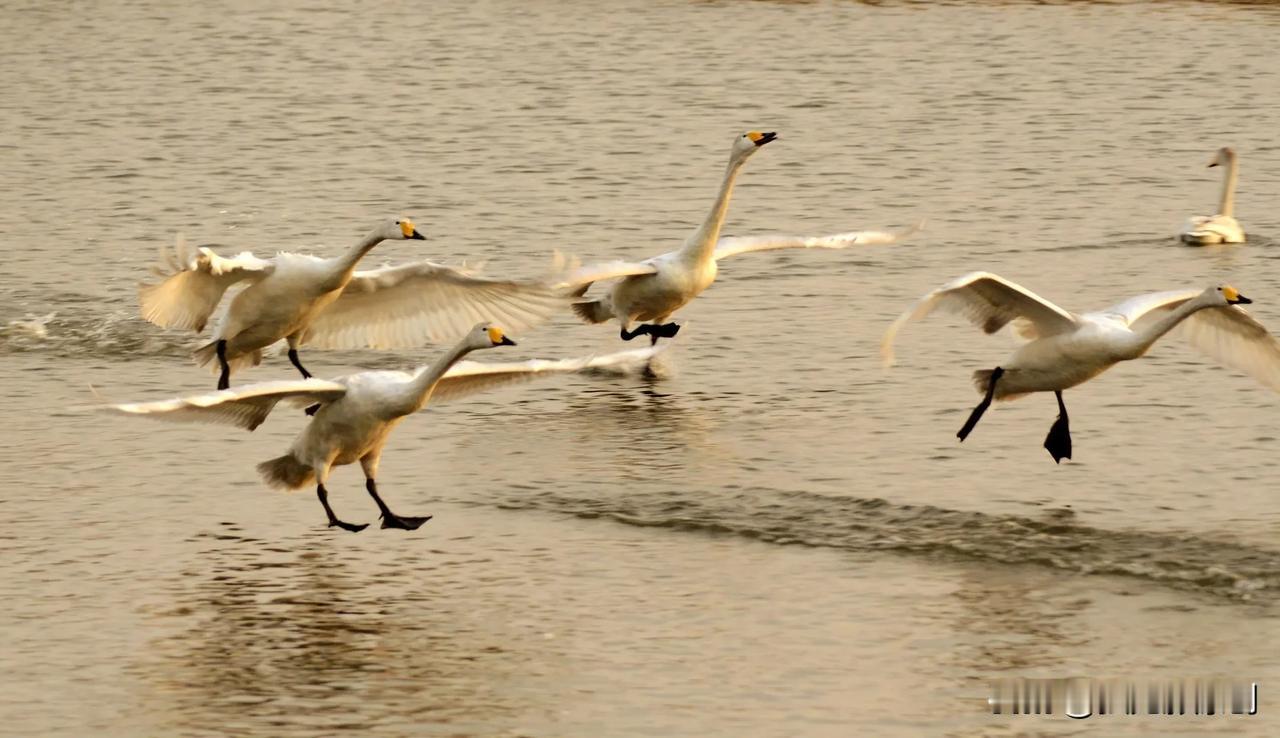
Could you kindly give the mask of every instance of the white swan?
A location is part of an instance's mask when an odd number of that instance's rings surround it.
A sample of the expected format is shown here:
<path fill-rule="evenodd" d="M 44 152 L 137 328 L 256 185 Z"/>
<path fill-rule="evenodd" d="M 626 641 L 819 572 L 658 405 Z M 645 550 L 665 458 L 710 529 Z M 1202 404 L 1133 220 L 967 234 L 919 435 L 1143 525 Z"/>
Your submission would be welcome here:
<path fill-rule="evenodd" d="M 1141 357 L 1162 335 L 1179 326 L 1193 347 L 1224 364 L 1245 372 L 1267 387 L 1280 392 L 1280 343 L 1240 305 L 1252 302 L 1229 286 L 1145 294 L 1101 311 L 1075 315 L 1010 281 L 988 272 L 975 272 L 959 278 L 924 296 L 915 307 L 895 320 L 883 337 L 882 354 L 886 367 L 893 363 L 892 344 L 897 333 L 907 322 L 922 319 L 937 307 L 963 315 L 989 335 L 1012 321 L 1018 334 L 1029 340 L 998 367 L 973 373 L 976 390 L 986 394 L 957 435 L 963 441 L 994 399 L 1012 399 L 1033 392 L 1054 391 L 1060 413 L 1044 444 L 1056 462 L 1071 457 L 1071 440 L 1062 391 L 1093 378 L 1116 363 Z"/>
<path fill-rule="evenodd" d="M 201 366 L 218 359 L 219 389 L 228 388 L 231 370 L 260 363 L 262 349 L 283 338 L 288 341 L 290 361 L 306 379 L 311 376 L 298 359 L 298 346 L 309 344 L 327 348 L 406 348 L 456 338 L 478 320 L 491 320 L 521 331 L 544 320 L 565 302 L 544 284 L 489 279 L 427 261 L 356 272 L 356 264 L 380 241 L 395 239 L 424 239 L 408 218 L 384 222 L 342 256 L 330 258 L 283 252 L 268 261 L 244 252 L 232 258 L 221 257 L 206 247 L 192 253 L 181 239 L 174 253 L 161 252 L 168 266 L 156 270 L 164 281 L 138 286 L 142 317 L 161 327 L 202 330 L 229 287 L 240 282 L 250 283 L 232 299 L 210 342 L 194 352 Z"/>
<path fill-rule="evenodd" d="M 596 299 L 579 301 L 572 307 L 578 316 L 588 323 L 601 323 L 613 319 L 619 321 L 622 340 L 629 340 L 648 333 L 653 344 L 661 337 L 673 337 L 680 328 L 676 323 L 665 323 L 671 315 L 709 287 L 717 277 L 717 262 L 726 257 L 749 252 L 790 248 L 843 248 L 856 243 L 862 245 L 892 243 L 916 230 L 895 234 L 871 231 L 845 233 L 821 237 L 768 236 L 745 238 L 720 238 L 735 180 L 744 164 L 759 148 L 776 139 L 776 133 L 751 131 L 736 138 L 717 198 L 703 223 L 678 250 L 639 262 L 615 261 L 591 265 L 574 270 L 559 286 L 580 298 L 595 281 L 622 278 L 607 293 Z M 632 331 L 633 320 L 645 323 Z"/>
<path fill-rule="evenodd" d="M 493 387 L 542 376 L 587 371 L 627 371 L 648 363 L 659 349 L 647 348 L 594 357 L 553 361 L 544 360 L 491 364 L 459 360 L 471 351 L 515 344 L 497 327 L 482 323 L 466 334 L 464 339 L 431 365 L 414 371 L 367 371 L 329 381 L 314 379 L 266 382 L 172 400 L 107 405 L 104 410 L 171 421 L 224 423 L 254 430 L 281 400 L 298 405 L 322 404 L 287 453 L 256 467 L 270 486 L 295 489 L 316 480 L 318 495 L 331 525 L 355 532 L 366 528 L 337 519 L 327 501 L 326 483 L 331 467 L 360 462 L 367 480 L 366 488 L 382 512 L 382 528 L 415 529 L 431 517 L 399 517 L 379 498 L 375 480 L 382 450 L 390 433 L 403 418 L 424 408 L 429 401 L 451 400 Z"/>
<path fill-rule="evenodd" d="M 1180 237 L 1183 242 L 1195 245 L 1202 245 L 1224 243 L 1244 243 L 1246 238 L 1243 230 L 1233 216 L 1234 206 L 1234 196 L 1238 174 L 1237 154 L 1231 147 L 1222 147 L 1218 151 L 1208 167 L 1225 166 L 1224 180 L 1221 198 L 1217 214 L 1211 217 L 1203 216 L 1195 216 L 1189 219 Z"/>

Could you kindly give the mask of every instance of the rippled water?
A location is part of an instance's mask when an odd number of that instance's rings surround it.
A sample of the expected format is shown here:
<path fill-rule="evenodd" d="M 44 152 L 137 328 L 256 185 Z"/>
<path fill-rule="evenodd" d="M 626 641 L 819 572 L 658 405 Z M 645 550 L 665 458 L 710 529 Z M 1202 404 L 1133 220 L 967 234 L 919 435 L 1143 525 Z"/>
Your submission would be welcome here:
<path fill-rule="evenodd" d="M 1263 681 L 1264 715 L 1251 721 L 1140 721 L 1109 726 L 1151 735 L 1276 734 L 1266 715 L 1280 581 L 1276 397 L 1173 341 L 1069 394 L 1077 458 L 1056 468 L 1040 445 L 1057 409 L 1045 396 L 997 407 L 963 446 L 953 436 L 974 402 L 968 373 L 997 363 L 1014 345 L 941 316 L 906 329 L 893 372 L 878 367 L 879 334 L 917 296 L 966 270 L 994 270 L 1079 311 L 1143 292 L 1229 280 L 1255 300 L 1251 311 L 1279 332 L 1280 75 L 1274 63 L 1280 8 L 1250 3 L 450 3 L 341 6 L 234 2 L 193 7 L 117 2 L 91 5 L 13 4 L 0 10 L 1 215 L 0 338 L 8 442 L 0 450 L 4 660 L 0 731 L 18 735 L 572 735 L 1059 735 L 1082 725 L 984 716 L 987 680 L 1001 675 L 1234 676 Z M 748 255 L 722 265 L 720 282 L 685 311 L 666 380 L 583 378 L 503 390 L 433 410 L 401 426 L 385 455 L 379 485 L 396 510 L 436 514 L 422 531 L 337 535 L 312 497 L 264 490 L 252 466 L 285 448 L 304 420 L 283 411 L 257 431 L 166 426 L 85 413 L 91 383 L 114 399 L 156 398 L 213 386 L 187 359 L 191 339 L 138 320 L 132 286 L 177 230 L 201 246 L 336 253 L 388 214 L 413 215 L 430 241 L 383 244 L 370 260 L 487 260 L 490 274 L 542 274 L 555 247 L 589 258 L 644 257 L 676 246 L 706 214 L 733 135 L 750 127 L 781 132 L 743 171 L 725 231 L 817 233 L 928 221 L 926 232 L 899 246 L 843 252 Z M 1237 213 L 1251 243 L 1221 250 L 1179 247 L 1173 237 L 1187 215 L 1211 213 L 1221 180 L 1204 166 L 1221 144 L 1241 152 Z M 567 315 L 490 359 L 578 355 L 617 347 L 616 328 L 578 325 Z M 398 355 L 310 352 L 306 364 L 321 376 L 429 361 L 434 347 Z M 344 468 L 332 480 L 334 507 L 353 522 L 375 518 L 356 469 Z M 278 355 L 243 380 L 293 376 Z"/>

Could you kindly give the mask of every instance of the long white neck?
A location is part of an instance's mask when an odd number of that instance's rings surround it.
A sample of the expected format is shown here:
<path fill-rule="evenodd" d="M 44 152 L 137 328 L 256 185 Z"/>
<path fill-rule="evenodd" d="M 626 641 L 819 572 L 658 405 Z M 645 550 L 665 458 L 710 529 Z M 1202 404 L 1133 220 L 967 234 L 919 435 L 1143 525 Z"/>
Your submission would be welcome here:
<path fill-rule="evenodd" d="M 473 350 L 465 338 L 435 362 L 425 369 L 419 372 L 410 383 L 406 392 L 409 409 L 405 414 L 416 412 L 426 405 L 433 391 L 444 374 L 456 363 Z"/>
<path fill-rule="evenodd" d="M 1218 210 L 1219 214 L 1232 217 L 1234 206 L 1234 194 L 1237 182 L 1237 159 L 1234 152 L 1230 152 L 1227 156 L 1226 169 L 1220 204 Z"/>
<path fill-rule="evenodd" d="M 697 262 L 706 262 L 712 258 L 721 229 L 726 218 L 734 183 L 744 163 L 746 158 L 731 158 L 728 165 L 717 197 L 708 215 L 697 231 L 683 246 L 681 253 L 686 259 Z"/>
<path fill-rule="evenodd" d="M 1134 358 L 1141 356 L 1159 339 L 1197 311 L 1215 306 L 1199 297 L 1187 301 L 1134 335 L 1132 349 Z"/>
<path fill-rule="evenodd" d="M 362 239 L 345 254 L 336 260 L 340 282 L 338 287 L 345 286 L 360 260 L 374 247 L 384 240 L 380 229 L 376 229 Z"/>

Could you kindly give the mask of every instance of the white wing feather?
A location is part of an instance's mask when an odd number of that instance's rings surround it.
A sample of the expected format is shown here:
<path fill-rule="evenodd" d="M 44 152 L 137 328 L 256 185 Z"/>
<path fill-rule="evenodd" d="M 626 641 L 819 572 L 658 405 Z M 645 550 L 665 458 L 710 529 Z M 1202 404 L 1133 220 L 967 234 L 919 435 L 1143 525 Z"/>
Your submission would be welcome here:
<path fill-rule="evenodd" d="M 491 363 L 463 361 L 450 368 L 438 383 L 431 397 L 431 402 L 445 402 L 468 396 L 487 389 L 553 375 L 590 372 L 623 373 L 638 371 L 667 347 L 663 346 L 622 351 L 610 354 L 558 360 L 534 360 L 506 363 Z"/>
<path fill-rule="evenodd" d="M 222 257 L 205 247 L 192 251 L 180 234 L 172 252 L 161 247 L 161 264 L 152 268 L 153 273 L 165 278 L 157 283 L 139 283 L 138 294 L 142 316 L 151 323 L 167 328 L 189 329 L 198 332 L 203 329 L 227 289 L 238 281 L 260 279 L 270 274 L 275 265 L 272 261 L 259 259 L 248 251 L 231 258 Z"/>
<path fill-rule="evenodd" d="M 1077 318 L 1051 302 L 1012 282 L 988 272 L 974 272 L 963 276 L 927 294 L 910 310 L 904 313 L 893 322 L 882 339 L 881 352 L 885 367 L 893 363 L 893 342 L 900 329 L 908 322 L 922 319 L 938 308 L 963 316 L 990 335 L 1016 319 L 1023 320 L 1018 330 L 1024 338 L 1032 339 L 1075 330 L 1078 326 Z"/>
<path fill-rule="evenodd" d="M 719 240 L 714 253 L 714 258 L 718 260 L 731 256 L 750 252 L 797 248 L 812 248 L 841 249 L 854 245 L 885 245 L 894 243 L 913 234 L 922 228 L 924 223 L 920 223 L 900 232 L 870 231 L 856 231 L 816 237 L 786 236 L 775 235 L 750 237 L 726 237 Z"/>
<path fill-rule="evenodd" d="M 113 404 L 101 407 L 105 411 L 144 416 L 172 422 L 190 422 L 227 424 L 253 430 L 263 422 L 278 402 L 283 400 L 300 405 L 334 401 L 345 394 L 347 388 L 339 383 L 316 379 L 267 382 L 169 400 L 148 402 Z"/>
<path fill-rule="evenodd" d="M 657 267 L 649 261 L 641 262 L 631 262 L 622 260 L 591 264 L 573 269 L 558 283 L 554 285 L 554 289 L 582 293 L 594 282 L 639 275 L 653 274 L 657 272 Z"/>
<path fill-rule="evenodd" d="M 454 339 L 464 334 L 479 322 L 491 322 L 514 334 L 548 320 L 552 313 L 566 306 L 566 299 L 542 283 L 489 279 L 447 266 L 426 261 L 366 271 L 357 271 L 340 296 L 313 320 L 303 341 L 324 348 L 405 348 Z"/>
<path fill-rule="evenodd" d="M 1201 309 L 1187 318 L 1175 329 L 1198 351 L 1224 365 L 1241 371 L 1273 390 L 1280 391 L 1280 343 L 1268 330 L 1243 308 L 1237 305 Z M 1125 319 L 1133 331 L 1139 331 L 1202 292 L 1194 289 L 1156 293 L 1136 297 L 1102 312 Z"/>

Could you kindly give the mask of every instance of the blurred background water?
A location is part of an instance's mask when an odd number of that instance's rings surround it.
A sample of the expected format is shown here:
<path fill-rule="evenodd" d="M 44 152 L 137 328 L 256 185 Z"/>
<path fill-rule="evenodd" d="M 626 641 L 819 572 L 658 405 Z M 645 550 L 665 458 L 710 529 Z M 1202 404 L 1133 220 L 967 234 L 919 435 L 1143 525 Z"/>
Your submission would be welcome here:
<path fill-rule="evenodd" d="M 976 400 L 968 374 L 999 362 L 1015 344 L 940 315 L 903 332 L 894 371 L 880 370 L 877 343 L 888 322 L 925 291 L 972 269 L 998 271 L 1072 310 L 1096 309 L 1137 293 L 1230 281 L 1255 300 L 1251 311 L 1279 330 L 1280 75 L 1274 64 L 1280 7 L 1251 3 L 451 2 L 263 5 L 237 2 L 7 3 L 0 11 L 0 238 L 0 345 L 7 444 L 0 448 L 4 661 L 0 732 L 15 735 L 579 735 L 1060 735 L 1083 724 L 984 715 L 988 680 L 1002 676 L 1232 676 L 1274 680 L 1280 562 L 1274 395 L 1173 340 L 1069 394 L 1076 458 L 1056 468 L 1040 445 L 1057 409 L 1046 396 L 997 407 L 962 447 L 953 435 Z M 284 449 L 304 419 L 283 411 L 257 431 L 166 426 L 84 413 L 90 382 L 115 399 L 159 398 L 212 387 L 214 378 L 188 363 L 192 339 L 139 321 L 133 286 L 175 234 L 223 250 L 340 252 L 384 216 L 411 215 L 430 241 L 383 244 L 367 262 L 484 260 L 491 275 L 542 275 L 557 247 L 589 259 L 650 256 L 676 247 L 706 214 L 734 136 L 750 128 L 780 133 L 743 171 L 725 233 L 817 233 L 929 223 L 907 244 L 842 252 L 759 254 L 724 262 L 718 283 L 684 312 L 666 380 L 579 378 L 497 391 L 411 418 L 391 440 L 379 482 L 394 509 L 437 516 L 418 533 L 330 531 L 313 496 L 266 491 L 252 466 Z M 1204 167 L 1222 144 L 1241 154 L 1237 215 L 1250 237 L 1245 247 L 1186 249 L 1174 237 L 1187 216 L 1214 213 L 1221 173 Z M 492 360 L 581 355 L 619 347 L 615 326 L 581 326 L 566 314 Z M 1155 735 L 1275 734 L 1265 714 L 1250 721 L 1136 720 L 1107 728 Z M 436 346 L 398 354 L 309 352 L 306 365 L 321 376 L 430 361 Z M 357 523 L 375 519 L 357 469 L 345 468 L 331 484 L 338 514 Z M 293 377 L 281 355 L 238 381 Z"/>

